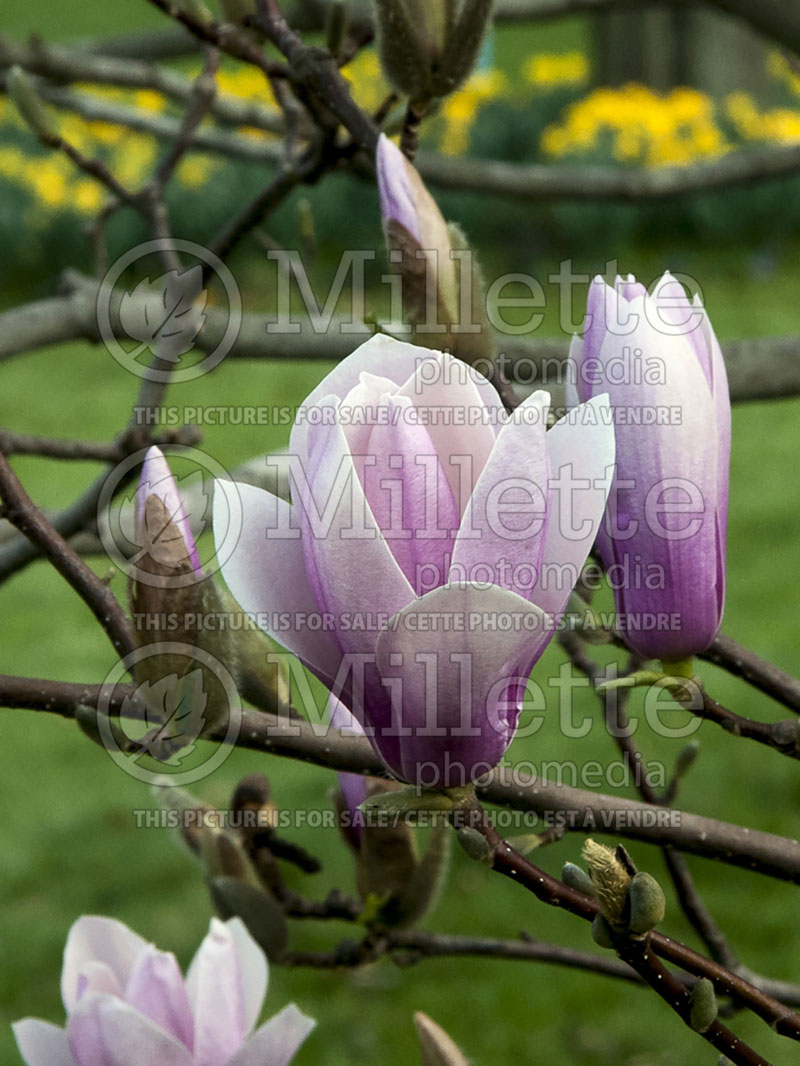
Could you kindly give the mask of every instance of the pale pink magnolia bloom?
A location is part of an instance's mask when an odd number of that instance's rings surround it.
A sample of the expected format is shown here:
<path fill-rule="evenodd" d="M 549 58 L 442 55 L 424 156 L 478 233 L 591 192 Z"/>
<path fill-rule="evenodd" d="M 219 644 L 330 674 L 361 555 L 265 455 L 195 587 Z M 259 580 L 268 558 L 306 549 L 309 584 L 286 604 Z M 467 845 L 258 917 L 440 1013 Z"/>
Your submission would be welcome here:
<path fill-rule="evenodd" d="M 35 1018 L 22 1019 L 12 1026 L 18 1047 L 27 1066 L 287 1066 L 315 1024 L 291 1004 L 253 1032 L 266 993 L 268 972 L 265 956 L 238 917 L 225 922 L 214 919 L 184 978 L 173 954 L 158 950 L 119 921 L 105 917 L 82 916 L 71 927 L 65 948 L 60 990 L 68 1018 L 65 1029 Z"/>
<path fill-rule="evenodd" d="M 232 594 L 271 636 L 299 658 L 356 717 L 387 766 L 400 778 L 442 788 L 460 784 L 498 763 L 516 732 L 527 677 L 548 643 L 593 542 L 605 505 L 614 463 L 614 437 L 607 400 L 599 395 L 547 431 L 548 393 L 536 392 L 507 417 L 494 387 L 476 371 L 448 355 L 376 335 L 339 364 L 305 400 L 291 434 L 292 504 L 253 486 L 216 481 L 215 532 L 220 541 L 227 522 L 229 493 L 241 502 L 242 522 L 235 549 L 221 569 Z"/>

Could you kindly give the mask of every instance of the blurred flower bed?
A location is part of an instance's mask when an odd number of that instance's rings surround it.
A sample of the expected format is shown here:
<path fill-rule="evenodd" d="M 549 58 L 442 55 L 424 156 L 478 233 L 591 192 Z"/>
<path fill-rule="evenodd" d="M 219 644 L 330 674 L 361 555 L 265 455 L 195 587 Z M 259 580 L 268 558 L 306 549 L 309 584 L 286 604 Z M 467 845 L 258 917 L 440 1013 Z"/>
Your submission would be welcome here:
<path fill-rule="evenodd" d="M 447 99 L 425 123 L 422 146 L 455 158 L 463 155 L 554 165 L 673 166 L 715 160 L 731 152 L 800 142 L 800 77 L 779 52 L 768 56 L 773 98 L 764 103 L 741 91 L 719 100 L 686 86 L 662 95 L 640 84 L 589 90 L 590 62 L 582 51 L 531 54 L 516 73 L 492 68 L 478 70 L 461 90 Z M 800 180 L 790 178 L 721 193 L 696 195 L 650 205 L 560 203 L 524 209 L 526 219 L 536 223 L 538 243 L 578 242 L 581 250 L 675 233 L 725 240 L 783 240 L 800 226 Z M 8 99 L 0 96 L 0 231 L 22 270 L 40 274 L 44 263 L 50 273 L 69 263 L 89 261 L 86 225 L 106 202 L 106 191 L 63 156 L 40 148 Z M 181 162 L 168 200 L 175 233 L 188 239 L 208 240 L 224 219 L 265 183 L 264 166 L 194 152 Z M 136 190 L 147 178 L 163 146 L 151 134 L 58 111 L 62 134 L 86 155 L 102 157 L 123 183 Z M 324 235 L 346 218 L 351 246 L 370 246 L 377 234 L 377 215 L 366 217 L 363 187 L 334 177 L 309 193 L 316 225 Z M 476 242 L 520 241 L 519 206 L 499 203 L 489 220 L 481 197 L 444 194 L 442 206 L 463 223 Z M 136 110 L 152 117 L 180 116 L 180 108 L 155 91 L 78 86 L 74 89 L 106 104 Z M 368 110 L 376 110 L 389 92 L 373 50 L 363 51 L 345 71 L 357 100 Z M 221 69 L 217 87 L 220 94 L 274 108 L 261 73 L 239 66 Z M 129 245 L 143 229 L 131 212 L 124 212 L 109 227 L 112 249 Z M 297 227 L 284 208 L 273 221 L 277 240 Z M 237 134 L 257 140 L 275 136 L 258 129 L 240 128 Z"/>

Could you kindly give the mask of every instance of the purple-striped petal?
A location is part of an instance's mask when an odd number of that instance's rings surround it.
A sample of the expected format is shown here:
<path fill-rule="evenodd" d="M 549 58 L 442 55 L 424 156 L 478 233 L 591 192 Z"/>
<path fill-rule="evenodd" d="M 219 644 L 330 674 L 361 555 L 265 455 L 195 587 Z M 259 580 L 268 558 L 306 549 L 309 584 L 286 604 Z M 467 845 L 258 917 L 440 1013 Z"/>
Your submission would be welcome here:
<path fill-rule="evenodd" d="M 156 1063 L 160 1066 L 196 1066 L 188 1049 L 173 1036 L 156 1025 L 148 1018 L 115 997 L 90 995 L 84 998 L 69 1018 L 67 1028 L 69 1045 L 77 1066 L 142 1066 Z"/>
<path fill-rule="evenodd" d="M 242 1048 L 233 1057 L 226 1066 L 288 1066 L 303 1043 L 316 1024 L 314 1020 L 302 1013 L 294 1004 L 290 1004 L 259 1028 Z"/>
<path fill-rule="evenodd" d="M 96 964 L 102 964 L 108 967 L 121 989 L 126 986 L 139 955 L 149 947 L 148 943 L 121 922 L 110 918 L 89 915 L 78 918 L 70 929 L 65 947 L 61 981 L 62 1000 L 68 1013 L 76 1008 L 81 993 L 86 991 L 87 981 L 80 978 L 88 966 L 96 974 Z"/>

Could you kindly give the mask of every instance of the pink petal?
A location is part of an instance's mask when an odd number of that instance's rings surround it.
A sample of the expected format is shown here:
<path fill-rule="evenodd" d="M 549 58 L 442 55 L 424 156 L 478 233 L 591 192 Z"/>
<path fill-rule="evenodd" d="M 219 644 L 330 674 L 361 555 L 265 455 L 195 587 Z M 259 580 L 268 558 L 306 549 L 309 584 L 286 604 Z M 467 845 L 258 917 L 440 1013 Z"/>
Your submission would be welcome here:
<path fill-rule="evenodd" d="M 157 1025 L 180 1040 L 190 1051 L 193 1046 L 193 1017 L 181 972 L 174 955 L 149 947 L 137 960 L 125 991 L 125 1001 L 132 1007 L 149 1018 Z"/>
<path fill-rule="evenodd" d="M 301 509 L 302 536 L 308 581 L 321 610 L 331 614 L 339 647 L 345 654 L 372 655 L 378 629 L 368 619 L 377 612 L 390 616 L 411 600 L 414 592 L 385 541 L 368 505 L 341 426 L 335 423 L 327 425 L 315 442 L 315 450 L 310 456 L 307 482 L 292 489 Z M 351 626 L 346 623 L 355 616 L 368 622 L 366 628 Z"/>
<path fill-rule="evenodd" d="M 149 947 L 148 943 L 121 922 L 110 918 L 95 916 L 82 916 L 71 926 L 65 947 L 61 983 L 62 1000 L 68 1013 L 77 1006 L 79 995 L 79 978 L 89 963 L 103 963 L 110 969 L 121 987 L 125 988 L 138 956 Z"/>
<path fill-rule="evenodd" d="M 459 515 L 463 515 L 470 495 L 493 449 L 498 428 L 504 422 L 504 412 L 496 391 L 484 377 L 462 362 L 446 354 L 437 354 L 428 359 L 421 360 L 412 378 L 403 385 L 397 395 L 409 397 L 419 413 L 420 420 L 425 424 L 458 506 Z"/>
<path fill-rule="evenodd" d="M 316 1024 L 314 1020 L 301 1013 L 294 1004 L 290 1004 L 258 1029 L 248 1041 L 246 1045 L 235 1054 L 226 1066 L 287 1066 Z"/>
<path fill-rule="evenodd" d="M 84 998 L 69 1018 L 67 1032 L 70 1047 L 77 1066 L 159 1066 L 196 1066 L 188 1049 L 171 1035 L 157 1026 L 149 1019 L 115 997 L 93 995 Z"/>
<path fill-rule="evenodd" d="M 302 623 L 304 616 L 318 615 L 321 609 L 314 597 L 307 579 L 299 526 L 300 522 L 289 503 L 268 492 L 249 485 L 216 481 L 214 506 L 214 529 L 218 544 L 222 537 L 235 536 L 236 546 L 222 566 L 222 574 L 235 599 L 278 642 L 295 655 L 327 683 L 333 683 L 342 656 L 332 636 L 324 630 L 316 632 Z M 242 514 L 242 527 L 232 535 L 228 529 L 229 515 Z M 236 494 L 236 508 L 226 504 L 226 495 Z"/>
<path fill-rule="evenodd" d="M 446 583 L 455 532 L 459 524 L 459 517 L 450 487 L 425 425 L 416 424 L 416 411 L 408 397 L 387 398 L 384 407 L 388 414 L 388 424 L 374 425 L 368 444 L 369 458 L 363 469 L 362 480 L 367 501 L 384 538 L 406 577 L 418 594 L 431 588 Z"/>
<path fill-rule="evenodd" d="M 400 776 L 410 782 L 436 787 L 463 785 L 470 780 L 476 766 L 483 772 L 498 762 L 513 737 L 520 707 L 507 705 L 505 696 L 510 687 L 516 691 L 553 634 L 550 621 L 540 609 L 510 591 L 497 587 L 479 588 L 469 585 L 450 585 L 434 590 L 399 612 L 381 634 L 377 643 L 378 668 L 384 682 L 395 695 L 395 721 L 404 733 L 399 739 Z"/>
<path fill-rule="evenodd" d="M 65 1030 L 49 1023 L 35 1018 L 25 1018 L 12 1024 L 12 1029 L 19 1051 L 27 1066 L 77 1066 L 71 1053 Z"/>
<path fill-rule="evenodd" d="M 510 590 L 528 599 L 539 574 L 546 529 L 548 464 L 545 442 L 549 394 L 539 391 L 530 396 L 514 411 L 510 420 L 501 430 L 491 453 L 481 473 L 463 517 L 456 542 L 450 576 L 450 582 L 464 581 L 493 584 Z"/>
<path fill-rule="evenodd" d="M 432 354 L 428 350 L 394 339 L 383 334 L 376 334 L 338 364 L 305 399 L 291 432 L 289 451 L 291 455 L 298 456 L 303 463 L 307 460 L 309 431 L 312 426 L 311 410 L 327 397 L 333 396 L 343 399 L 359 382 L 362 372 L 390 379 L 399 386 L 411 376 L 422 359 Z"/>

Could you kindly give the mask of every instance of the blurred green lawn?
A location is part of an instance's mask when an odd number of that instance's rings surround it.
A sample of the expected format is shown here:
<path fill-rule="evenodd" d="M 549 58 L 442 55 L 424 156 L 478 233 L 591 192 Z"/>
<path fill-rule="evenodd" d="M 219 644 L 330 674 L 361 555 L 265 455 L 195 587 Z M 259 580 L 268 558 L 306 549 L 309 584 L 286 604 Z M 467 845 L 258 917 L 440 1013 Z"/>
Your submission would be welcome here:
<path fill-rule="evenodd" d="M 131 811 L 152 805 L 147 788 L 124 775 L 73 724 L 45 714 L 4 710 L 0 714 L 0 764 L 5 802 L 0 866 L 2 970 L 0 988 L 3 1022 L 30 1014 L 61 1021 L 58 981 L 61 949 L 70 923 L 82 912 L 104 913 L 122 919 L 186 963 L 206 930 L 211 910 L 199 871 L 167 831 L 136 829 Z M 297 1060 L 298 1066 L 341 1066 L 358 1061 L 404 1064 L 418 1061 L 410 1015 L 421 1008 L 450 1030 L 475 1062 L 573 1063 L 577 1066 L 673 1066 L 716 1060 L 651 994 L 602 979 L 531 964 L 437 959 L 403 971 L 386 962 L 356 975 L 274 970 L 268 1012 L 293 999 L 320 1024 Z M 743 406 L 735 409 L 726 632 L 793 672 L 800 673 L 795 586 L 798 402 Z M 21 431 L 109 440 L 124 422 L 138 385 L 101 349 L 72 345 L 16 358 L 0 369 L 0 423 Z M 3 630 L 0 669 L 15 674 L 88 681 L 102 679 L 114 656 L 88 611 L 50 568 L 38 563 L 0 589 Z M 712 319 L 721 338 L 800 332 L 797 292 L 800 276 L 789 250 L 769 279 L 754 280 L 743 257 L 692 244 L 655 253 L 612 248 L 623 266 L 650 280 L 664 265 L 690 271 L 703 283 Z M 681 804 L 688 809 L 796 837 L 800 779 L 797 764 L 703 724 L 701 759 L 682 790 Z M 793 920 L 796 889 L 714 863 L 690 860 L 708 902 L 747 965 L 776 977 L 800 980 L 800 936 Z M 551 909 L 457 854 L 442 902 L 426 926 L 446 932 L 514 937 L 524 928 L 535 937 L 591 948 L 587 926 Z M 169 401 L 179 404 L 298 404 L 327 368 L 321 364 L 288 365 L 224 363 L 214 374 L 174 389 Z M 255 753 L 234 752 L 221 770 L 197 790 L 210 802 L 224 804 L 236 780 L 253 769 L 269 772 L 278 804 L 286 808 L 325 805 L 334 774 Z M 86 32 L 108 33 L 160 22 L 145 3 L 108 3 L 88 8 L 71 0 L 52 13 L 35 4 L 4 13 L 4 29 L 19 33 L 42 27 L 55 38 Z M 553 712 L 537 737 L 512 746 L 511 760 L 613 760 L 616 752 L 599 725 L 582 741 L 564 739 Z M 39 504 L 56 507 L 67 504 L 97 471 L 93 466 L 21 458 L 14 466 Z M 287 443 L 287 429 L 274 427 L 208 428 L 203 446 L 227 467 Z M 332 832 L 304 829 L 296 837 L 325 860 L 324 874 L 302 887 L 320 897 L 331 887 L 353 888 L 348 856 Z M 779 708 L 710 667 L 701 668 L 715 697 L 740 711 L 772 720 L 783 716 Z M 796 1061 L 795 1049 L 756 1019 L 741 1017 L 733 1025 L 777 1066 Z M 579 854 L 582 838 L 575 834 L 536 857 L 552 873 Z M 637 737 L 647 757 L 672 763 L 681 743 L 652 737 L 643 722 Z M 296 947 L 324 946 L 351 930 L 304 925 L 292 934 Z M 259 271 L 247 273 L 246 310 L 258 310 L 264 302 Z M 697 943 L 671 900 L 664 931 Z M 664 872 L 656 849 L 632 846 L 638 864 L 658 875 Z M 538 30 L 541 48 L 578 33 L 571 26 Z M 19 1061 L 6 1024 L 0 1025 L 0 1062 Z M 563 660 L 553 647 L 536 669 L 540 681 Z M 503 249 L 489 249 L 487 258 L 502 263 Z M 505 263 L 504 269 L 531 269 L 531 263 Z M 502 48 L 519 47 L 520 34 L 503 42 Z M 576 710 L 596 711 L 587 695 Z M 555 264 L 536 263 L 542 278 Z M 113 586 L 122 596 L 125 581 L 118 575 Z M 602 262 L 577 267 L 601 271 Z"/>

